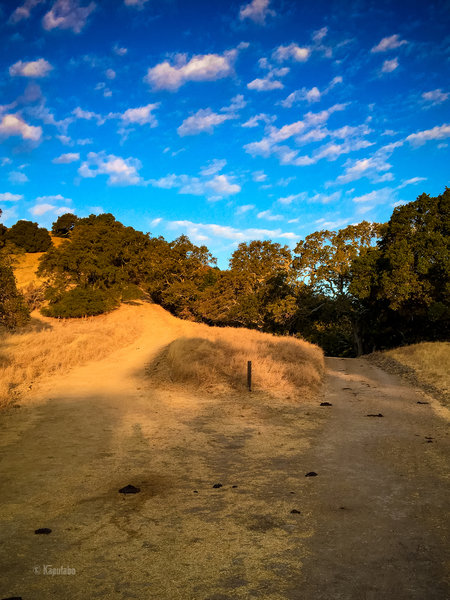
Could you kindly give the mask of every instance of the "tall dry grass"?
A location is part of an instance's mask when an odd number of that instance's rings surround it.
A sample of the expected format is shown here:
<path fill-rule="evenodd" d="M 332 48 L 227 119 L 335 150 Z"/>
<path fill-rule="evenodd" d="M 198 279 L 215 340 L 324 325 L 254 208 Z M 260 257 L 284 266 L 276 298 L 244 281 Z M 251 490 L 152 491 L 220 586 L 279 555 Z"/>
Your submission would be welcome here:
<path fill-rule="evenodd" d="M 34 318 L 31 325 L 19 332 L 14 333 L 0 332 L 0 406 L 4 406 L 17 400 L 34 383 L 45 376 L 67 372 L 72 368 L 93 360 L 100 360 L 115 351 L 132 343 L 143 331 L 143 321 L 134 306 L 123 306 L 118 310 L 109 314 L 83 319 L 59 320 L 39 316 Z"/>
<path fill-rule="evenodd" d="M 382 366 L 396 370 L 417 384 L 432 392 L 436 392 L 442 399 L 446 399 L 448 404 L 450 396 L 450 342 L 423 342 L 389 350 L 381 353 L 375 353 L 374 359 Z"/>
<path fill-rule="evenodd" d="M 186 336 L 177 338 L 162 350 L 149 367 L 151 377 L 162 382 L 171 382 L 215 392 L 242 391 L 246 388 L 247 361 L 252 360 L 253 386 L 254 391 L 264 391 L 274 394 L 304 394 L 315 391 L 320 383 L 324 368 L 323 352 L 319 347 L 299 339 L 275 336 L 251 330 L 235 328 L 218 328 L 203 326 L 197 326 L 190 337 Z"/>

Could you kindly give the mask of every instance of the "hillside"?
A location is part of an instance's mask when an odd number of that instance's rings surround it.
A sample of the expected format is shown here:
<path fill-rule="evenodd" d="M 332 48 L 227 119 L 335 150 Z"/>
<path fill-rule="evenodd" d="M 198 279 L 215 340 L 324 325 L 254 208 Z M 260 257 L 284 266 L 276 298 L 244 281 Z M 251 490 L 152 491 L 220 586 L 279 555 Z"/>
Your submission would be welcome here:
<path fill-rule="evenodd" d="M 44 252 L 37 252 L 33 253 L 26 253 L 17 257 L 14 262 L 13 268 L 17 283 L 17 285 L 20 290 L 24 290 L 28 285 L 33 284 L 37 285 L 41 284 L 44 280 L 36 275 L 36 272 L 39 265 L 39 258 L 45 254 Z M 64 242 L 63 238 L 51 236 L 53 244 L 58 247 Z"/>
<path fill-rule="evenodd" d="M 323 370 L 323 354 L 318 347 L 298 339 L 277 337 L 243 329 L 217 328 L 178 319 L 155 304 L 136 305 L 125 305 L 109 314 L 83 319 L 61 320 L 46 318 L 35 312 L 31 325 L 19 333 L 10 334 L 3 332 L 0 338 L 0 404 L 15 401 L 38 383 L 41 379 L 64 374 L 74 367 L 100 360 L 118 351 L 126 351 L 126 361 L 132 360 L 137 346 L 156 358 L 148 368 L 150 375 L 161 384 L 176 383 L 183 386 L 212 391 L 226 391 L 245 389 L 247 360 L 253 360 L 255 391 L 308 396 L 318 390 Z"/>
<path fill-rule="evenodd" d="M 368 357 L 374 362 L 389 372 L 399 374 L 411 383 L 419 386 L 437 397 L 448 406 L 450 395 L 450 342 L 422 342 L 385 351 L 374 353 Z"/>

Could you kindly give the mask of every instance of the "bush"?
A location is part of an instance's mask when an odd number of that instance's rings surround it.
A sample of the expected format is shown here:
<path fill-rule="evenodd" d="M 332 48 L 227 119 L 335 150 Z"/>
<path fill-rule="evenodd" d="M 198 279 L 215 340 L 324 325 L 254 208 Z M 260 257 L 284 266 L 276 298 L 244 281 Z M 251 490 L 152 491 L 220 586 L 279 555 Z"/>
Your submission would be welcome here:
<path fill-rule="evenodd" d="M 52 244 L 50 235 L 45 228 L 39 228 L 37 223 L 24 220 L 20 220 L 7 231 L 7 240 L 12 243 L 30 253 L 39 252 L 46 252 Z"/>
<path fill-rule="evenodd" d="M 89 316 L 93 316 L 108 312 L 119 306 L 120 302 L 116 294 L 97 289 L 76 287 L 65 293 L 47 307 L 42 309 L 42 313 L 47 316 L 61 318 L 79 318 Z"/>

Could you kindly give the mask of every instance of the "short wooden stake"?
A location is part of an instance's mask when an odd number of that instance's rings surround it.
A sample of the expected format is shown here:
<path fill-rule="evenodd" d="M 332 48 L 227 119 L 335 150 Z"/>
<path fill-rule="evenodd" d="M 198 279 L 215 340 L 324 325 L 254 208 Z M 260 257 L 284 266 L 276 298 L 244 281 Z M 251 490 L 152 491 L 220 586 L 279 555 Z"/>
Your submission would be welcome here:
<path fill-rule="evenodd" d="M 247 379 L 248 389 L 250 393 L 252 390 L 252 362 L 250 361 L 248 361 L 247 366 Z"/>

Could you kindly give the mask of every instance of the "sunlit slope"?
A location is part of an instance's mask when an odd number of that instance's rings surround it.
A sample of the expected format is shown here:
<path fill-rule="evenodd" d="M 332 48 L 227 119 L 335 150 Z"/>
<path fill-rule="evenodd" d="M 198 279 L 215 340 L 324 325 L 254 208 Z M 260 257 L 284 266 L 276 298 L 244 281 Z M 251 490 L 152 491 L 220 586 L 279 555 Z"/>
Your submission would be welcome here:
<path fill-rule="evenodd" d="M 317 390 L 323 369 L 323 358 L 321 350 L 312 344 L 290 338 L 277 337 L 244 329 L 216 328 L 177 319 L 158 305 L 142 304 L 135 306 L 125 305 L 109 314 L 90 318 L 61 320 L 45 318 L 35 312 L 31 325 L 22 332 L 11 334 L 3 333 L 0 338 L 0 402 L 4 404 L 13 401 L 27 392 L 30 386 L 41 379 L 68 372 L 72 367 L 105 359 L 120 351 L 131 363 L 135 354 L 137 368 L 145 370 L 146 365 L 154 385 L 164 385 L 169 382 L 199 389 L 219 391 L 245 389 L 247 360 L 252 360 L 254 371 L 254 389 L 273 393 L 308 394 Z"/>
<path fill-rule="evenodd" d="M 436 394 L 448 402 L 450 397 L 450 342 L 423 342 L 380 352 L 374 353 L 372 356 L 375 361 L 391 372 L 398 372 L 414 383 Z"/>
<path fill-rule="evenodd" d="M 42 284 L 44 280 L 36 275 L 39 264 L 39 258 L 45 253 L 41 252 L 35 253 L 26 253 L 15 258 L 13 266 L 14 274 L 16 278 L 18 289 L 23 290 L 31 284 L 38 285 Z M 64 242 L 63 238 L 52 237 L 52 243 L 57 247 Z"/>

